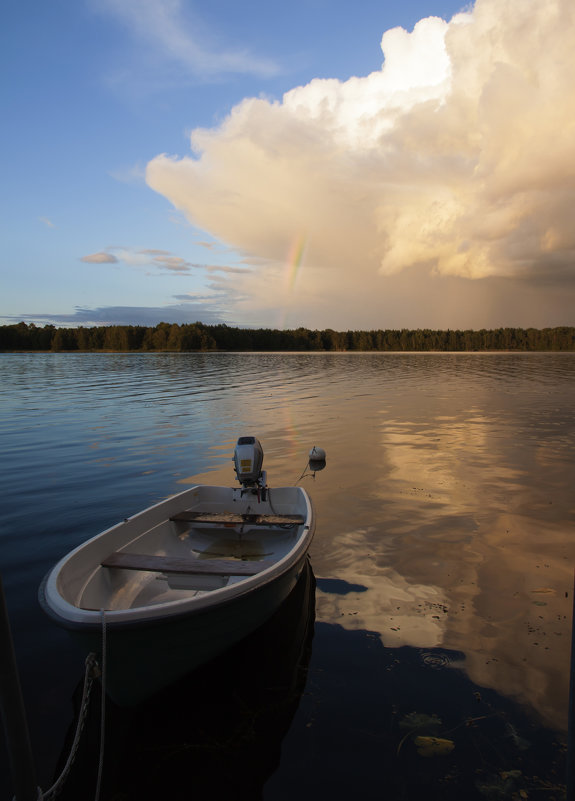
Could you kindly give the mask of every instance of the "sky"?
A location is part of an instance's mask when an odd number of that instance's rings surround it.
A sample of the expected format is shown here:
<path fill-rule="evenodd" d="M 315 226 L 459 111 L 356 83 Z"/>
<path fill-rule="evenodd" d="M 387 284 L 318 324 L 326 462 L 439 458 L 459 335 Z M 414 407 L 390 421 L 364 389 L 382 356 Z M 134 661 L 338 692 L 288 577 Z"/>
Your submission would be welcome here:
<path fill-rule="evenodd" d="M 544 327 L 575 324 L 575 7 L 572 0 L 482 0 L 463 6 L 456 0 L 291 0 L 290 4 L 226 0 L 7 0 L 0 34 L 1 104 L 0 232 L 0 325 L 20 322 L 74 326 L 205 322 L 247 327 L 332 329 Z"/>

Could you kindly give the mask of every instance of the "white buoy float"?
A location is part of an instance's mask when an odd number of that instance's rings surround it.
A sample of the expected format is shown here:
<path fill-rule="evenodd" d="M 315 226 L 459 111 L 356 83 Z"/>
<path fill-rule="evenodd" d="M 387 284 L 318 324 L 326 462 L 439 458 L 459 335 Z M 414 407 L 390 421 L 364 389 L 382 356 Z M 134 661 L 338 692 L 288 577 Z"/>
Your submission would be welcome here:
<path fill-rule="evenodd" d="M 316 472 L 324 469 L 326 465 L 326 453 L 324 449 L 318 446 L 314 446 L 309 453 L 309 461 L 308 466 L 311 471 Z"/>
<path fill-rule="evenodd" d="M 310 462 L 325 462 L 326 458 L 326 453 L 324 449 L 320 447 L 314 446 L 309 453 L 309 458 Z"/>

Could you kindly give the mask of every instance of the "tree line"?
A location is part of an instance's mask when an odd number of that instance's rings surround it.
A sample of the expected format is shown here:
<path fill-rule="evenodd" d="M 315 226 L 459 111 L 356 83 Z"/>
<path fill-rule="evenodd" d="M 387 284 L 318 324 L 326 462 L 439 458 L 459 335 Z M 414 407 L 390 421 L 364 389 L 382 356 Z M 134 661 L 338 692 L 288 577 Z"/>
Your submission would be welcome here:
<path fill-rule="evenodd" d="M 389 329 L 336 331 L 331 329 L 313 330 L 302 327 L 290 330 L 238 328 L 224 324 L 208 325 L 199 322 L 181 325 L 162 322 L 153 327 L 122 325 L 88 327 L 62 328 L 51 325 L 39 326 L 22 322 L 12 325 L 0 326 L 0 351 L 51 351 L 55 352 L 126 351 L 150 352 L 159 351 L 445 351 L 484 351 L 499 350 L 522 351 L 575 351 L 575 327 L 559 327 L 539 329 L 505 328 L 473 330 Z"/>

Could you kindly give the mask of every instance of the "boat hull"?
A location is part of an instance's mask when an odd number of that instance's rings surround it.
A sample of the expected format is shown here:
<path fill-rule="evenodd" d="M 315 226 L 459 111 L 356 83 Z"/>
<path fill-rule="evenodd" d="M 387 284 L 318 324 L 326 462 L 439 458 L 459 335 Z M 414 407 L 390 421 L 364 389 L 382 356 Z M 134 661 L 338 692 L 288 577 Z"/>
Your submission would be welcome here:
<path fill-rule="evenodd" d="M 132 706 L 140 703 L 193 670 L 216 657 L 260 627 L 269 619 L 294 588 L 304 568 L 306 556 L 286 573 L 232 601 L 225 601 L 203 610 L 192 610 L 172 618 L 142 620 L 132 623 L 112 623 L 103 614 L 101 627 L 68 624 L 63 618 L 59 622 L 83 651 L 96 653 L 105 671 L 104 683 L 107 695 L 119 706 Z"/>
<path fill-rule="evenodd" d="M 108 703 L 106 711 L 106 777 L 102 794 L 107 798 L 124 797 L 128 787 L 132 798 L 143 799 L 179 799 L 193 776 L 194 796 L 214 799 L 237 797 L 238 779 L 241 775 L 242 798 L 262 798 L 264 784 L 276 771 L 280 761 L 282 742 L 291 724 L 304 690 L 312 647 L 315 611 L 315 581 L 309 562 L 293 591 L 264 625 L 220 656 L 199 668 L 137 707 L 118 707 Z M 60 801 L 77 801 L 85 796 L 88 779 L 97 775 L 100 735 L 100 706 L 96 689 L 74 761 L 61 793 Z M 81 711 L 82 685 L 80 681 L 74 694 L 76 716 L 62 749 L 62 766 L 69 755 Z"/>

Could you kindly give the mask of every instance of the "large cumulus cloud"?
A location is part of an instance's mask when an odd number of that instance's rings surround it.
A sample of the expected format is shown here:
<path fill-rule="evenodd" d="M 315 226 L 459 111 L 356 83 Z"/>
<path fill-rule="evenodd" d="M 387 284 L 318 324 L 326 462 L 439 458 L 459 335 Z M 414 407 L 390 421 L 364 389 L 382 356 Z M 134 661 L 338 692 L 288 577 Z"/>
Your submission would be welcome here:
<path fill-rule="evenodd" d="M 367 304 L 406 288 L 407 276 L 440 276 L 470 301 L 469 279 L 483 279 L 501 287 L 511 279 L 551 286 L 574 279 L 575 227 L 572 221 L 575 193 L 575 14 L 571 0 L 478 0 L 471 11 L 456 15 L 449 23 L 437 18 L 422 19 L 410 34 L 399 28 L 384 33 L 381 43 L 384 59 L 381 71 L 343 81 L 318 79 L 287 92 L 280 101 L 250 98 L 237 105 L 220 127 L 192 132 L 192 157 L 159 156 L 147 165 L 147 181 L 197 225 L 256 260 L 269 281 L 265 290 L 254 276 L 241 279 L 254 308 L 263 307 L 280 287 L 290 245 L 298 237 L 305 237 L 306 297 L 336 303 L 360 284 Z"/>

